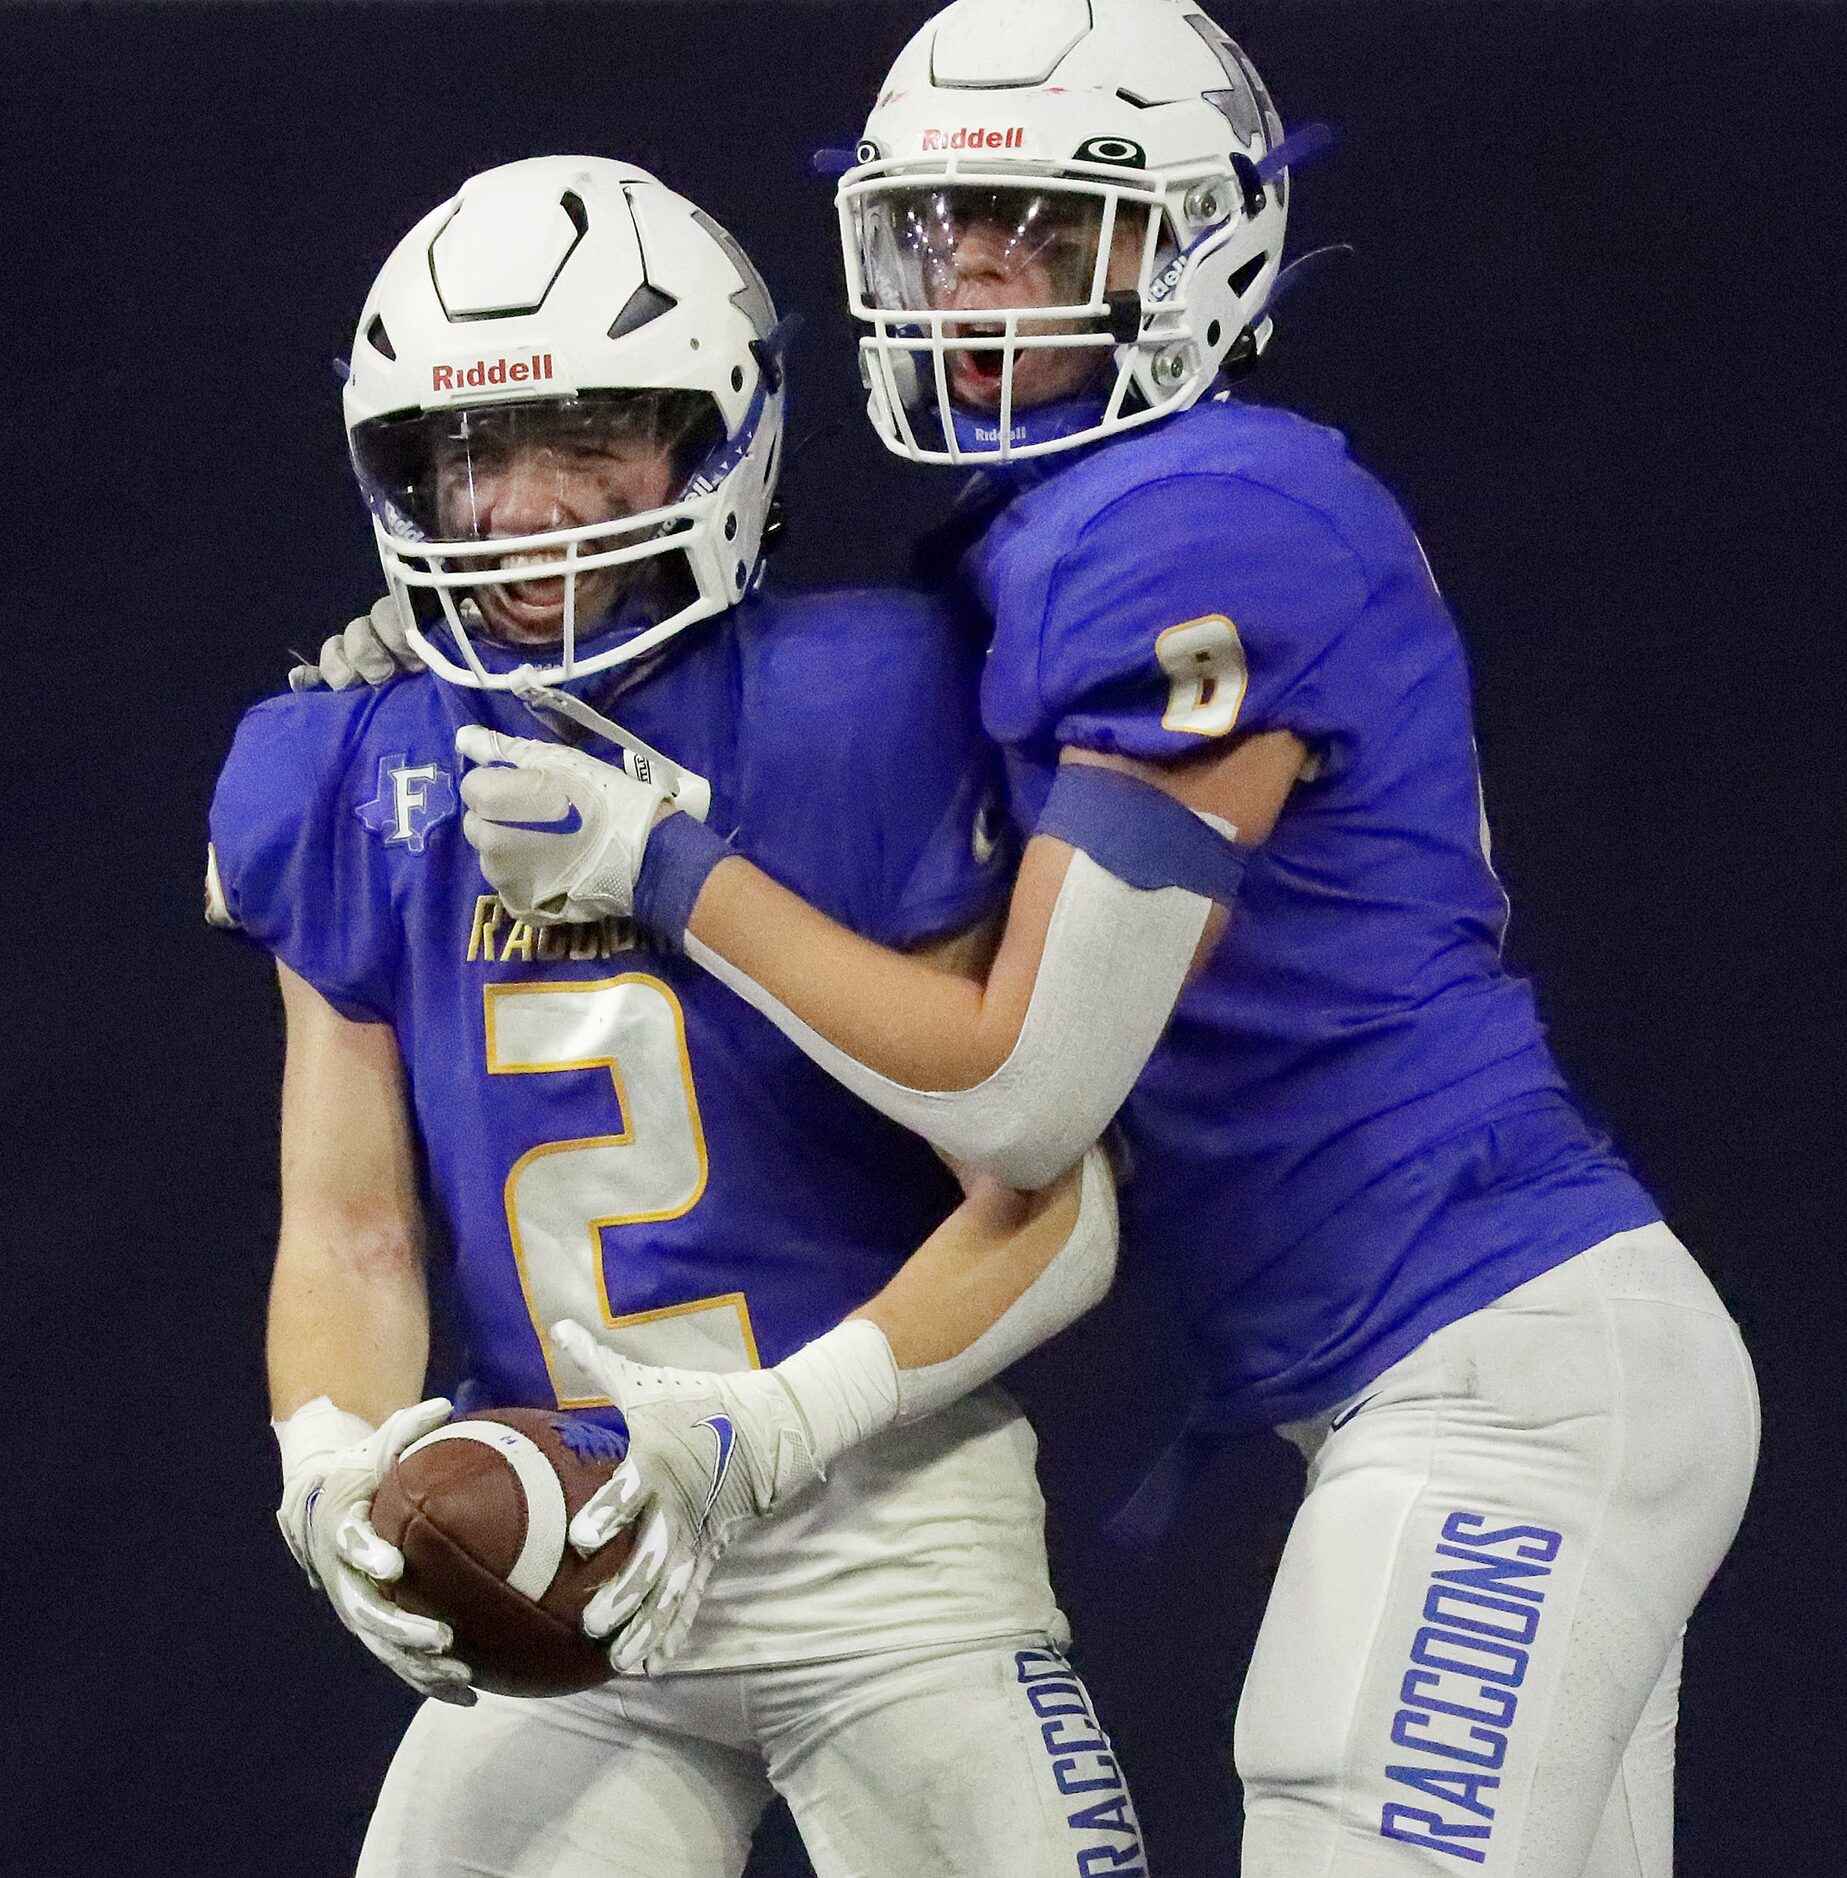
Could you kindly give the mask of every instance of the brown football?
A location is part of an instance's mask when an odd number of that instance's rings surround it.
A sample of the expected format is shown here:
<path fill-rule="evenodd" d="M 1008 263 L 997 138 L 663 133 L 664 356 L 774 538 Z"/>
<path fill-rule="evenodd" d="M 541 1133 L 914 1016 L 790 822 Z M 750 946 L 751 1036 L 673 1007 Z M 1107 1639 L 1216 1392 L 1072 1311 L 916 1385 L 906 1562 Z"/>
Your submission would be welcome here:
<path fill-rule="evenodd" d="M 390 1594 L 404 1609 L 441 1619 L 453 1628 L 455 1653 L 470 1666 L 476 1687 L 516 1696 L 554 1695 L 583 1690 L 609 1679 L 607 1656 L 580 1629 L 588 1595 L 626 1562 L 634 1541 L 625 1531 L 587 1560 L 566 1542 L 567 1523 L 616 1468 L 625 1447 L 620 1434 L 580 1416 L 532 1408 L 507 1408 L 460 1417 L 407 1449 L 387 1475 L 373 1501 L 374 1530 L 404 1553 L 405 1570 Z"/>

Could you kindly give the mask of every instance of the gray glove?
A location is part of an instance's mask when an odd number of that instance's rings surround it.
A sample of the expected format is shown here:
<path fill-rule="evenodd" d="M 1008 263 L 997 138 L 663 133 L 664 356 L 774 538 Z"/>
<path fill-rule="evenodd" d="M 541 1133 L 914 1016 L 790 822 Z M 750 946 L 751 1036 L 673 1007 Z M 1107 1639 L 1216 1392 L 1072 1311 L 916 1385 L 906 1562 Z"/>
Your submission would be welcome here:
<path fill-rule="evenodd" d="M 474 1703 L 468 1667 L 452 1654 L 453 1636 L 449 1626 L 399 1608 L 387 1592 L 404 1571 L 404 1556 L 372 1528 L 369 1511 L 379 1486 L 402 1451 L 450 1419 L 451 1403 L 438 1397 L 398 1410 L 374 1430 L 321 1397 L 276 1427 L 284 1462 L 284 1495 L 276 1516 L 288 1545 L 312 1583 L 324 1590 L 340 1619 L 366 1649 L 422 1695 L 464 1706 Z"/>
<path fill-rule="evenodd" d="M 294 691 L 325 687 L 337 691 L 359 684 L 382 685 L 403 672 L 422 670 L 422 662 L 408 643 L 401 614 L 394 596 L 387 594 L 374 603 L 369 612 L 350 621 L 343 631 L 330 635 L 322 646 L 317 663 L 302 662 L 291 669 L 288 682 Z"/>
<path fill-rule="evenodd" d="M 721 1373 L 645 1366 L 603 1346 L 583 1327 L 568 1319 L 552 1328 L 554 1342 L 576 1370 L 621 1409 L 628 1425 L 629 1455 L 607 1483 L 580 1509 L 570 1528 L 571 1541 L 587 1557 L 625 1528 L 636 1528 L 635 1550 L 625 1567 L 591 1598 L 584 1613 L 584 1629 L 607 1644 L 613 1669 L 626 1673 L 673 1656 L 686 1638 L 712 1565 L 738 1530 L 825 1476 L 815 1439 L 795 1391 L 777 1368 Z"/>
<path fill-rule="evenodd" d="M 663 785 L 638 782 L 621 768 L 563 744 L 508 736 L 480 725 L 465 725 L 456 733 L 456 751 L 474 765 L 463 777 L 460 793 L 467 809 L 462 832 L 480 856 L 484 875 L 513 916 L 547 926 L 632 915 L 634 887 L 657 812 L 671 799 Z"/>

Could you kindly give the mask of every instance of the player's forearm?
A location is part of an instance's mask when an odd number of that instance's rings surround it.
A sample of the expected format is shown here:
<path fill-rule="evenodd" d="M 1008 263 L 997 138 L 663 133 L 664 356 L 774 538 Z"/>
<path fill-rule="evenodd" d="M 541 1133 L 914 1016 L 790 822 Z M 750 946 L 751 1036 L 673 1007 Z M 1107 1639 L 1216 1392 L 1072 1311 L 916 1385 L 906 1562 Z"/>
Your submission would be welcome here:
<path fill-rule="evenodd" d="M 835 923 L 743 859 L 726 860 L 707 877 L 688 924 L 688 933 L 833 1046 L 877 1074 L 910 1089 L 964 1091 L 992 1075 L 1014 1048 L 1026 1011 L 1056 883 L 1047 894 L 1032 892 L 1049 868 L 1062 872 L 1061 854 L 1028 852 L 998 955 L 984 985 L 915 955 L 888 950 Z"/>
<path fill-rule="evenodd" d="M 337 1244 L 310 1231 L 283 1232 L 270 1296 L 267 1350 L 272 1416 L 283 1421 L 304 1404 L 324 1395 L 340 1408 L 373 1424 L 421 1397 L 429 1347 L 429 1313 L 423 1267 L 415 1237 L 408 1231 L 378 1231 L 345 1231 Z"/>
<path fill-rule="evenodd" d="M 1041 1195 L 1022 1196 L 981 1183 L 874 1300 L 761 1376 L 784 1389 L 800 1411 L 813 1461 L 824 1474 L 834 1457 L 896 1423 L 910 1423 L 934 1414 L 984 1385 L 1100 1301 L 1113 1277 L 1118 1236 L 1113 1185 L 1103 1151 L 1093 1148 L 1081 1165 Z"/>
<path fill-rule="evenodd" d="M 840 1360 L 813 1364 L 823 1378 L 856 1362 L 861 1375 L 883 1373 L 887 1418 L 907 1423 L 931 1415 L 987 1383 L 1102 1300 L 1114 1275 L 1118 1229 L 1113 1183 L 1103 1150 L 1093 1148 L 1076 1168 L 1043 1194 L 1026 1198 L 983 1184 L 870 1304 L 782 1367 L 792 1369 L 838 1345 Z"/>
<path fill-rule="evenodd" d="M 704 877 L 685 950 L 773 1022 L 835 1080 L 954 1159 L 1020 1191 L 1041 1188 L 1063 1174 L 1102 1133 L 1139 1076 L 1166 1025 L 1215 914 L 1215 899 L 1125 861 L 1123 879 L 1054 833 L 1033 836 L 1017 877 L 998 954 L 981 992 L 915 961 L 882 952 L 833 927 L 739 861 L 725 860 Z M 1109 782 L 1107 794 L 1125 789 L 1159 804 L 1169 847 L 1176 818 L 1188 839 L 1209 846 L 1214 890 L 1230 898 L 1226 880 L 1243 869 L 1230 844 L 1187 810 L 1138 782 Z M 1206 871 L 1196 853 L 1187 866 Z"/>
<path fill-rule="evenodd" d="M 648 902 L 668 930 L 686 931 L 686 951 L 782 1029 L 817 1064 L 867 1102 L 955 1158 L 1018 1190 L 1037 1189 L 1061 1175 L 1108 1126 L 1160 1041 L 1191 972 L 1215 942 L 1242 880 L 1248 850 L 1219 808 L 1199 809 L 1156 780 L 1074 755 L 1061 764 L 1017 876 L 998 953 L 982 989 L 865 943 L 826 921 L 739 859 L 710 860 L 714 838 L 672 837 Z M 1189 771 L 1187 789 L 1229 807 L 1243 797 L 1216 775 L 1210 791 Z M 1268 832 L 1275 805 L 1252 796 L 1252 828 Z M 701 864 L 697 891 L 677 898 L 668 888 L 691 880 Z"/>
<path fill-rule="evenodd" d="M 921 1369 L 959 1356 L 987 1332 L 1042 1274 L 1065 1245 L 1079 1216 L 1080 1174 L 1075 1167 L 1053 1185 L 1033 1194 L 1022 1194 L 977 1177 L 965 1201 L 910 1258 L 885 1288 L 852 1316 L 875 1323 L 885 1334 L 900 1370 Z"/>
<path fill-rule="evenodd" d="M 268 1350 L 273 1415 L 280 1421 L 319 1395 L 374 1424 L 419 1398 L 428 1354 L 428 1310 L 414 1144 L 401 1060 L 390 1028 L 346 1019 L 300 976 L 278 968 L 287 1027 L 281 1134 L 282 1219 L 270 1304 Z"/>

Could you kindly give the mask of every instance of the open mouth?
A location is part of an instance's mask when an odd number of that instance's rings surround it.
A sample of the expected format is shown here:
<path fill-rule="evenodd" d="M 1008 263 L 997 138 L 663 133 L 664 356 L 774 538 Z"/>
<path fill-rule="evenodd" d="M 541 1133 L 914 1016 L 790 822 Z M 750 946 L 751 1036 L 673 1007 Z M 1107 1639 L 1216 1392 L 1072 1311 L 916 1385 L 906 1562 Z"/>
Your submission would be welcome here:
<path fill-rule="evenodd" d="M 1006 348 L 997 346 L 978 350 L 958 350 L 950 353 L 947 362 L 953 391 L 958 400 L 998 408 L 1005 374 Z M 973 338 L 1001 338 L 1005 329 L 997 325 L 976 325 L 971 323 L 961 327 L 957 336 Z"/>
<path fill-rule="evenodd" d="M 496 599 L 510 621 L 524 626 L 557 625 L 562 623 L 566 594 L 566 576 L 558 574 L 543 578 L 510 581 L 494 589 Z M 556 566 L 558 558 L 555 553 L 536 552 L 503 556 L 498 564 L 501 572 L 509 572 L 524 566 Z"/>
<path fill-rule="evenodd" d="M 476 604 L 494 632 L 524 643 L 555 643 L 562 636 L 569 576 L 553 573 L 543 577 L 486 584 L 475 590 Z M 590 631 L 613 601 L 624 571 L 615 567 L 576 572 L 575 617 L 579 633 Z M 552 568 L 559 566 L 559 554 L 556 550 L 506 554 L 498 562 L 498 571 L 505 575 L 523 567 Z"/>

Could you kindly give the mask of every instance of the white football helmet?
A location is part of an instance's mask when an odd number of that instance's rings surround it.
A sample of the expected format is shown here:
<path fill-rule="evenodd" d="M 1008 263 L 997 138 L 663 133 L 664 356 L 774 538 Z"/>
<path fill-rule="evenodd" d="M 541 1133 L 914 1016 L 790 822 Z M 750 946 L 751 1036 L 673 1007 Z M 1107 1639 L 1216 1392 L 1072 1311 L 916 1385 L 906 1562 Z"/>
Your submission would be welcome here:
<path fill-rule="evenodd" d="M 779 465 L 783 402 L 773 303 L 741 247 L 707 215 L 643 170 L 598 157 L 537 157 L 480 173 L 406 235 L 386 262 L 361 311 L 343 403 L 349 445 L 388 583 L 418 656 L 449 681 L 487 688 L 567 681 L 639 658 L 678 630 L 736 604 L 756 578 Z"/>
<path fill-rule="evenodd" d="M 1264 309 L 1282 259 L 1291 155 L 1274 105 L 1248 58 L 1192 0 L 957 0 L 918 31 L 892 68 L 837 197 L 852 313 L 872 328 L 860 343 L 871 420 L 889 449 L 922 462 L 1001 462 L 1074 447 L 1188 408 L 1227 366 L 1254 357 L 1270 336 Z"/>

